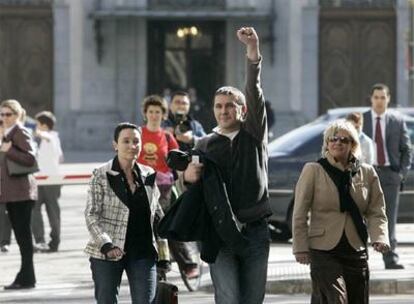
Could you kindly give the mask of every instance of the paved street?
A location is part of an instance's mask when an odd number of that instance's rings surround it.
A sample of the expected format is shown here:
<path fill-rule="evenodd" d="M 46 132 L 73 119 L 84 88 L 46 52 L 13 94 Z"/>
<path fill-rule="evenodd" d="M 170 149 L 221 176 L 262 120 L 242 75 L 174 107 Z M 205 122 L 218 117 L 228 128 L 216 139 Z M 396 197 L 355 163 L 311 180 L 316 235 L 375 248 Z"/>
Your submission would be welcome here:
<path fill-rule="evenodd" d="M 86 193 L 86 186 L 63 186 L 61 203 L 62 211 L 62 243 L 59 252 L 48 254 L 35 254 L 35 262 L 37 281 L 37 286 L 34 290 L 18 291 L 6 291 L 0 290 L 0 303 L 93 303 L 93 286 L 87 257 L 82 251 L 87 239 L 87 234 L 83 217 Z M 289 244 L 277 244 L 272 244 L 269 264 L 268 293 L 265 303 L 309 303 L 309 296 L 304 294 L 302 290 L 307 290 L 309 281 L 308 268 L 294 263 Z M 386 287 L 388 294 L 396 291 L 389 286 L 401 286 L 399 290 L 405 293 L 410 292 L 414 276 L 414 247 L 412 241 L 413 230 L 410 225 L 399 225 L 399 231 L 403 231 L 400 238 L 404 244 L 400 247 L 401 259 L 408 269 L 398 272 L 384 270 L 379 254 L 371 253 L 370 262 L 372 273 L 371 278 L 383 284 L 396 279 L 399 283 L 380 285 L 374 288 Z M 180 287 L 180 303 L 213 303 L 213 297 L 211 291 L 211 283 L 206 264 L 203 279 L 203 290 L 208 290 L 194 293 L 187 292 L 178 275 L 178 271 L 172 271 L 169 275 L 169 279 Z M 13 243 L 9 254 L 0 254 L 0 286 L 11 283 L 18 268 L 20 258 L 17 246 Z M 407 294 L 377 295 L 378 289 L 371 298 L 371 303 L 413 303 L 414 294 Z M 125 280 L 121 289 L 121 303 L 129 303 L 128 288 Z M 405 286 L 400 282 L 406 282 Z"/>

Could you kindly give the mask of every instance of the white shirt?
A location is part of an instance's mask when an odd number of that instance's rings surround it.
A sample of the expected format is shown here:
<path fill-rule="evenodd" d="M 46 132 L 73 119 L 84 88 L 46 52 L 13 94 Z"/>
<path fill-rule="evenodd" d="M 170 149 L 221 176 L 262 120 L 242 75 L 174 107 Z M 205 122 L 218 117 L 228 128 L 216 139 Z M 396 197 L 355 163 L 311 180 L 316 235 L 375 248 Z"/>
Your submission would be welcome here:
<path fill-rule="evenodd" d="M 372 137 L 375 147 L 375 155 L 377 151 L 376 141 L 375 143 L 376 129 L 377 117 L 381 118 L 380 119 L 380 123 L 382 136 L 383 142 L 383 148 L 385 156 L 385 161 L 384 166 L 389 166 L 390 164 L 387 150 L 386 145 L 386 135 L 385 137 L 386 131 L 386 125 L 385 116 L 386 112 L 382 113 L 384 114 L 379 115 L 376 113 L 371 109 L 372 123 Z M 376 156 L 375 161 L 375 165 L 378 165 L 377 159 L 378 159 Z"/>
<path fill-rule="evenodd" d="M 231 141 L 236 137 L 240 130 L 241 129 L 228 133 L 223 133 L 220 127 L 218 126 L 214 128 L 213 131 L 221 135 L 228 137 Z"/>
<path fill-rule="evenodd" d="M 38 151 L 38 156 L 37 158 L 40 172 L 38 174 L 45 175 L 55 175 L 59 174 L 59 164 L 63 158 L 63 154 L 59 137 L 58 133 L 55 131 L 40 131 L 41 136 L 41 140 Z"/>

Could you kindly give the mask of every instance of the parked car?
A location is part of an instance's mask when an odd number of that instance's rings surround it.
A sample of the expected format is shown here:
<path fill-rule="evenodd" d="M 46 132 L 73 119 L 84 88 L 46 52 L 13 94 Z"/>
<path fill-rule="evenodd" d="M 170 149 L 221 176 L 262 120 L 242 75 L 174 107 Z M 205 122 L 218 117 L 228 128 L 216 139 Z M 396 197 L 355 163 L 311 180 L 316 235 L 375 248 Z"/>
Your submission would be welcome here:
<path fill-rule="evenodd" d="M 329 123 L 336 119 L 345 117 L 348 113 L 356 111 L 363 112 L 370 108 L 360 107 L 355 107 L 351 108 L 341 108 L 328 110 L 326 114 L 322 115 L 312 122 L 293 130 L 271 142 L 268 147 L 269 155 L 269 190 L 270 202 L 273 214 L 270 220 L 270 225 L 273 238 L 280 240 L 288 240 L 291 236 L 291 220 L 293 208 L 293 191 L 302 169 L 306 162 L 315 161 L 320 158 L 323 138 L 323 132 Z M 400 197 L 400 205 L 398 217 L 398 222 L 414 222 L 414 206 L 412 202 L 414 201 L 414 164 L 410 169 L 405 185 Z M 414 117 L 400 113 L 406 121 L 412 144 L 414 143 Z"/>

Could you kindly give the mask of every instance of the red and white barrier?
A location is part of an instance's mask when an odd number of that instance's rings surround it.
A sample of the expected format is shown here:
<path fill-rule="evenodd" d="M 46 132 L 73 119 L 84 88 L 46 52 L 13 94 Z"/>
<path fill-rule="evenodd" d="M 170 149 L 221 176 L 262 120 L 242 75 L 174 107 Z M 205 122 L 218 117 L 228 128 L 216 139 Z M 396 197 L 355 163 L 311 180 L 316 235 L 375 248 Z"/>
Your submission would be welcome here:
<path fill-rule="evenodd" d="M 78 163 L 74 164 L 60 164 L 60 175 L 45 175 L 41 173 L 35 174 L 35 176 L 38 185 L 75 185 L 88 184 L 89 181 L 92 175 L 93 170 L 101 165 L 101 163 Z"/>

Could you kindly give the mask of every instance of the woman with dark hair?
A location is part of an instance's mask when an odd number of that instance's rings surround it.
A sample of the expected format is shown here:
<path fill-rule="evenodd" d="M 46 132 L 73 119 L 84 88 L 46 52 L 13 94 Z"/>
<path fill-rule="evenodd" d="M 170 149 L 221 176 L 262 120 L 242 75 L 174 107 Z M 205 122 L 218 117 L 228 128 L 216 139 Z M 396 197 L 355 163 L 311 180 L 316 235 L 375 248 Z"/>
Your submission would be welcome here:
<path fill-rule="evenodd" d="M 0 105 L 0 115 L 3 122 L 4 133 L 0 149 L 1 153 L 0 162 L 0 204 L 6 204 L 7 213 L 21 254 L 21 268 L 12 284 L 4 287 L 4 289 L 19 289 L 34 288 L 36 282 L 33 261 L 33 247 L 31 229 L 31 214 L 34 202 L 37 198 L 37 187 L 33 174 L 24 174 L 17 176 L 12 176 L 7 166 L 7 161 L 12 161 L 21 166 L 32 167 L 35 163 L 35 144 L 29 131 L 21 124 L 20 119 L 25 115 L 25 111 L 17 100 L 5 100 Z"/>
<path fill-rule="evenodd" d="M 90 265 L 95 288 L 95 298 L 98 303 L 117 303 L 119 290 L 124 269 L 128 277 L 132 303 L 152 303 L 155 297 L 157 277 L 156 272 L 156 261 L 158 257 L 158 251 L 154 229 L 155 221 L 162 217 L 163 213 L 158 202 L 159 196 L 159 190 L 155 183 L 155 171 L 149 167 L 136 162 L 142 144 L 140 130 L 136 125 L 128 123 L 121 123 L 116 128 L 114 132 L 113 146 L 116 153 L 115 157 L 100 167 L 94 170 L 89 186 L 87 204 L 85 212 L 86 223 L 90 236 L 85 252 L 90 256 Z"/>

